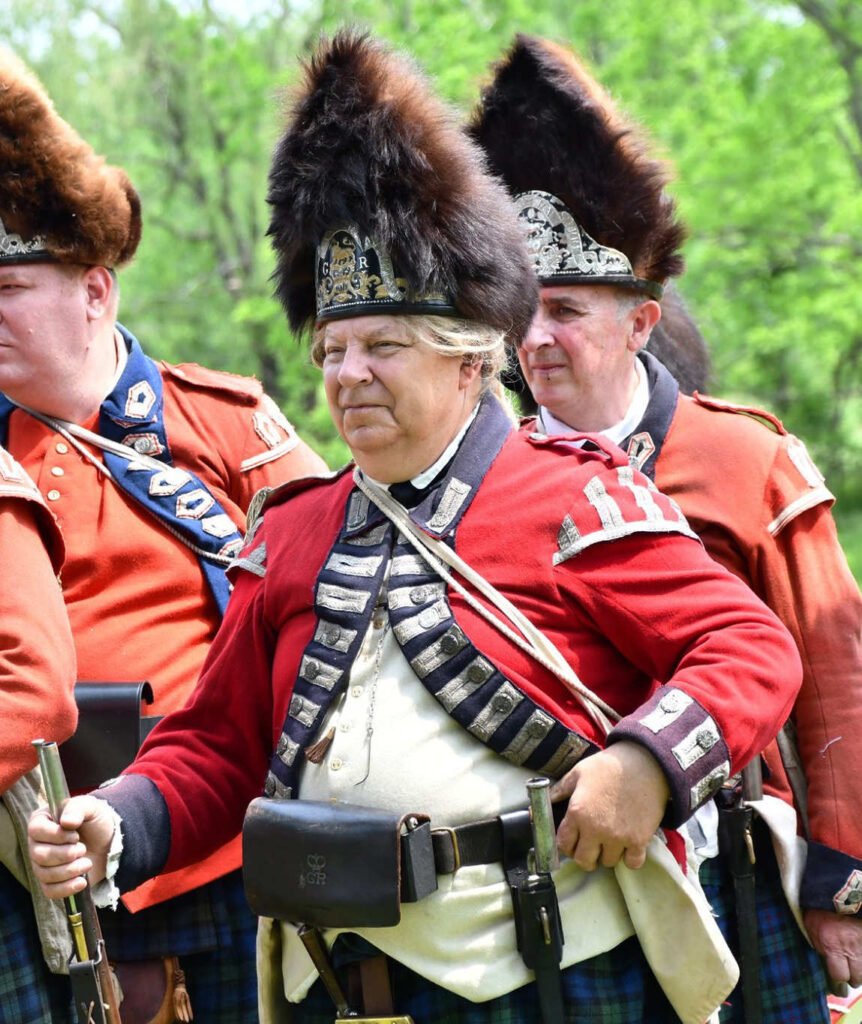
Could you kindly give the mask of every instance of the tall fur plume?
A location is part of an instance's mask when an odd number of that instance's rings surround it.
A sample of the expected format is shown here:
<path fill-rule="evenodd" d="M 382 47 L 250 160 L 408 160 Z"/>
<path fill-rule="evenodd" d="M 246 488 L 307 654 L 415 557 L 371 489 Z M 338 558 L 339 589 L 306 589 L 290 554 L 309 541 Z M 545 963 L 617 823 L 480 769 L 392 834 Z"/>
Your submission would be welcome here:
<path fill-rule="evenodd" d="M 542 39 L 518 34 L 507 56 L 495 67 L 495 78 L 484 93 L 470 125 L 470 133 L 487 153 L 492 171 L 501 176 L 512 195 L 531 190 L 547 191 L 563 201 L 586 232 L 599 243 L 622 251 L 629 259 L 637 276 L 660 283 L 682 272 L 683 264 L 679 249 L 686 235 L 672 200 L 663 191 L 670 177 L 667 167 L 650 156 L 646 142 L 636 126 L 624 120 L 607 95 L 569 50 Z"/>
<path fill-rule="evenodd" d="M 50 255 L 60 261 L 120 267 L 132 259 L 141 235 L 140 201 L 124 170 L 106 165 L 57 113 L 41 84 L 18 57 L 8 50 L 0 47 L 0 216 L 7 230 L 27 238 L 45 234 Z"/>
<path fill-rule="evenodd" d="M 314 263 L 316 247 L 325 232 L 340 223 L 351 223 L 378 240 L 416 293 L 438 290 L 451 294 L 461 314 L 507 331 L 513 340 L 521 337 L 529 323 L 535 304 L 535 284 L 514 212 L 505 190 L 485 171 L 483 154 L 467 137 L 455 114 L 438 99 L 413 63 L 365 35 L 348 30 L 323 43 L 305 67 L 303 81 L 274 156 L 269 181 L 270 233 L 277 256 L 276 289 L 294 330 L 309 326 L 315 315 Z"/>

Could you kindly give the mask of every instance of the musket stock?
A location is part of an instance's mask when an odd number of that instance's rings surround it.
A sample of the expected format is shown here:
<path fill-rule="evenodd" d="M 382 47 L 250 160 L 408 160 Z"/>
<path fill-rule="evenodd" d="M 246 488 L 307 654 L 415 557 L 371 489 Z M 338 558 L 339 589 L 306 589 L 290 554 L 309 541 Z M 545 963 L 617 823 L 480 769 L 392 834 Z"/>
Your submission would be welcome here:
<path fill-rule="evenodd" d="M 72 932 L 77 962 L 69 965 L 75 1005 L 79 1024 L 121 1024 L 120 1012 L 95 906 L 88 882 L 86 887 L 77 895 L 64 900 Z M 47 800 L 52 817 L 58 822 L 64 806 L 70 795 L 56 742 L 38 739 L 31 742 L 37 751 Z"/>

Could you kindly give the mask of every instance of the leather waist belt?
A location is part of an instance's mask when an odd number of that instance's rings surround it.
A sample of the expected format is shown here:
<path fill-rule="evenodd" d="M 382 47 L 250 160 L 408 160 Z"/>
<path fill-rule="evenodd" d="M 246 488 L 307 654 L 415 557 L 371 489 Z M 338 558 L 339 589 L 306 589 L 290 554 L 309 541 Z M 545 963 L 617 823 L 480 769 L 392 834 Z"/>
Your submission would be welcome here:
<path fill-rule="evenodd" d="M 498 862 L 505 863 L 508 841 L 503 832 L 507 827 L 523 834 L 527 846 L 531 845 L 529 811 L 524 809 L 499 816 L 451 828 L 433 828 L 431 832 L 435 869 L 438 874 L 450 874 L 465 866 Z M 569 803 L 566 799 L 553 805 L 554 822 L 559 827 Z"/>
<path fill-rule="evenodd" d="M 529 808 L 503 813 L 495 818 L 453 827 L 431 829 L 429 816 L 418 812 L 406 814 L 339 803 L 258 797 L 249 804 L 243 827 L 243 871 L 247 901 L 257 915 L 304 923 L 315 928 L 392 927 L 401 920 L 401 903 L 419 901 L 437 889 L 437 874 L 451 874 L 463 866 L 499 862 L 507 874 L 516 866 L 526 873 L 528 852 L 533 845 Z M 562 819 L 567 805 L 565 801 L 555 807 L 555 823 Z"/>

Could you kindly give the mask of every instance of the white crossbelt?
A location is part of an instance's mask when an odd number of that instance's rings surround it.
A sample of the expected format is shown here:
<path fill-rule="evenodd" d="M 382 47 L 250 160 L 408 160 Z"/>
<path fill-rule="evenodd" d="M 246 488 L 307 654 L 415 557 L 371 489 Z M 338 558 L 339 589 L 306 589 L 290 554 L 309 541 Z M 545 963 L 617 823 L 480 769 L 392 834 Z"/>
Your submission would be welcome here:
<path fill-rule="evenodd" d="M 170 469 L 169 465 L 159 461 L 146 454 L 138 452 L 124 444 L 111 440 L 70 421 L 47 415 L 20 404 L 14 403 L 19 408 L 61 435 L 108 479 L 119 487 L 118 483 L 107 465 L 90 451 L 82 442 L 86 442 L 151 471 L 160 472 Z M 201 548 L 160 518 L 159 522 L 168 532 L 197 555 L 226 568 L 232 561 L 232 556 L 223 555 Z M 138 502 L 139 506 L 154 515 L 144 503 Z"/>
<path fill-rule="evenodd" d="M 139 463 L 149 469 L 159 471 L 169 468 L 163 463 L 124 444 L 111 440 L 70 421 L 47 415 L 21 404 L 14 403 L 19 408 L 63 436 L 67 440 L 85 457 L 110 479 L 114 479 L 108 467 L 88 450 L 80 441 L 85 441 L 103 450 L 119 456 L 130 462 Z"/>
<path fill-rule="evenodd" d="M 364 478 L 358 468 L 354 470 L 354 480 L 359 488 L 402 532 L 439 575 L 443 578 L 481 615 L 509 639 L 559 678 L 581 701 L 587 711 L 605 734 L 621 716 L 583 683 L 553 643 L 505 597 L 448 546 L 424 533 L 408 516 L 405 509 L 385 491 Z M 496 606 L 520 630 L 520 636 L 490 610 L 480 603 L 449 571 L 441 562 L 445 562 Z"/>

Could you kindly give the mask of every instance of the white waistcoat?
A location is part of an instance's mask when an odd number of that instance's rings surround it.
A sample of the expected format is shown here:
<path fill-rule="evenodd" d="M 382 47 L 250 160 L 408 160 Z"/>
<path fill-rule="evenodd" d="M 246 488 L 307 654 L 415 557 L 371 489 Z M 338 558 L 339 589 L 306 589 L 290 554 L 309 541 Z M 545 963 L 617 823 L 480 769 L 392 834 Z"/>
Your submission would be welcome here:
<path fill-rule="evenodd" d="M 318 735 L 335 732 L 321 764 L 305 763 L 298 792 L 301 799 L 328 800 L 430 815 L 432 828 L 462 824 L 526 806 L 525 782 L 531 773 L 507 762 L 470 735 L 445 712 L 415 676 L 392 635 L 384 610 L 377 609 L 344 693 L 330 711 Z M 670 853 L 654 838 L 653 860 L 637 873 L 622 867 L 584 872 L 567 859 L 555 874 L 565 940 L 562 968 L 610 950 L 636 932 L 642 941 L 652 935 L 653 956 L 645 946 L 647 957 L 683 1021 L 701 1024 L 735 984 L 736 967 L 711 918 L 700 890 L 673 865 L 663 873 L 654 859 L 672 861 Z M 418 903 L 402 905 L 402 922 L 391 928 L 349 929 L 430 981 L 473 1001 L 489 1000 L 534 980 L 516 949 L 511 900 L 501 863 L 462 867 L 455 874 L 438 876 L 438 890 Z M 292 1002 L 301 1001 L 318 976 L 293 925 L 263 921 L 258 937 L 261 1019 L 265 1024 L 283 1019 L 268 1004 L 281 974 L 284 995 Z M 649 887 L 663 903 L 661 913 L 655 915 L 653 901 L 642 898 Z M 669 898 L 686 919 L 681 925 L 668 919 L 675 916 Z M 328 930 L 325 936 L 330 945 L 339 931 Z"/>

